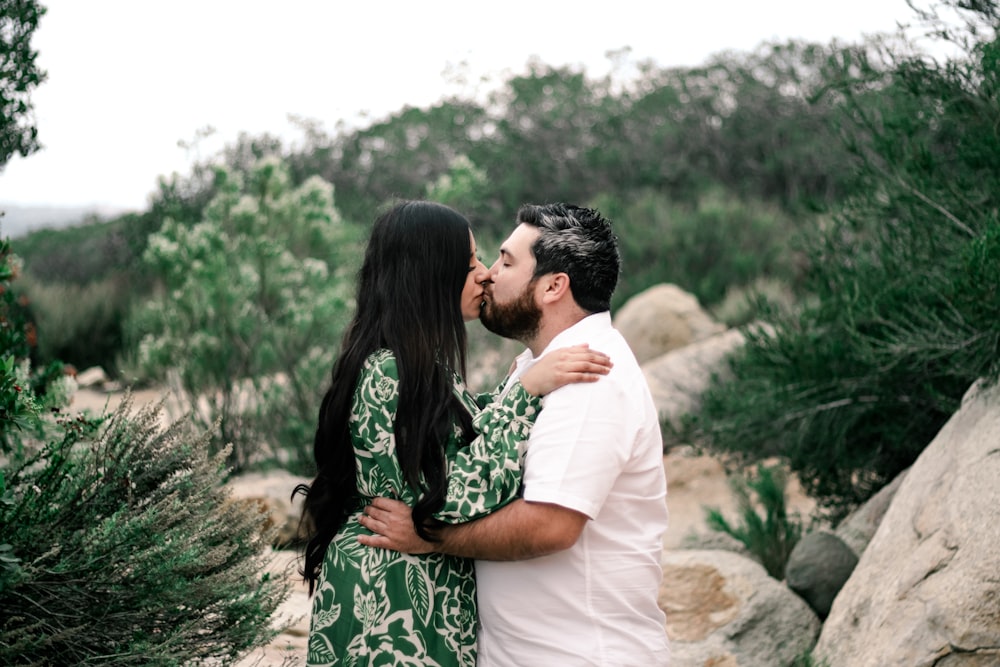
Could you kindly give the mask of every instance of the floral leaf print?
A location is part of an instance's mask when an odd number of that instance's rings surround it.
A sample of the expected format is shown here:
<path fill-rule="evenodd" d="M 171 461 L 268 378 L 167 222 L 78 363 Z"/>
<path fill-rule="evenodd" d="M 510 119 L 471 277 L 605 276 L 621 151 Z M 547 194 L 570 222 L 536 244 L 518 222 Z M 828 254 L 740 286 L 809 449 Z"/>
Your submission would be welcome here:
<path fill-rule="evenodd" d="M 433 586 L 422 563 L 406 562 L 406 586 L 412 602 L 414 611 L 424 623 L 429 623 L 431 618 L 431 603 L 433 595 Z"/>
<path fill-rule="evenodd" d="M 330 559 L 332 566 L 339 569 L 358 568 L 360 564 L 364 551 L 364 546 L 358 543 L 356 539 L 335 539 L 329 544 L 327 557 Z"/>

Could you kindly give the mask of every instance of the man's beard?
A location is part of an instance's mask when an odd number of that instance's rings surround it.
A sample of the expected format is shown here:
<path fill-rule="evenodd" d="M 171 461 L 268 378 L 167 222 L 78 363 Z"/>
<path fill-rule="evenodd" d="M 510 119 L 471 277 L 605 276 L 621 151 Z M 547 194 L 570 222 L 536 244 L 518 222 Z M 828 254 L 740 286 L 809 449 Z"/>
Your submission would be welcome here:
<path fill-rule="evenodd" d="M 480 313 L 480 319 L 485 328 L 500 336 L 524 342 L 531 340 L 538 334 L 542 312 L 535 302 L 534 297 L 534 289 L 536 281 L 532 280 L 514 300 L 505 304 L 499 304 L 491 298 L 485 300 Z"/>

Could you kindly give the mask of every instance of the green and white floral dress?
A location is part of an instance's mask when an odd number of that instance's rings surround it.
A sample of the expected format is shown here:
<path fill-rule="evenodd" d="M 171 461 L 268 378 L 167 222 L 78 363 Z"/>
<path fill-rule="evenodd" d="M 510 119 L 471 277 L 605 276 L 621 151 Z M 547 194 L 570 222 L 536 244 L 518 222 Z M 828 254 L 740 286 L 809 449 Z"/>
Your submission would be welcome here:
<path fill-rule="evenodd" d="M 476 596 L 473 560 L 440 554 L 408 555 L 358 544 L 357 535 L 369 532 L 358 522 L 361 506 L 329 544 L 314 596 L 308 650 L 308 665 L 449 667 L 454 666 L 472 667 L 476 661 Z M 522 449 L 541 403 L 517 384 L 501 400 L 481 407 L 492 396 L 473 397 L 456 378 L 455 392 L 473 416 L 478 436 L 469 446 L 462 446 L 458 424 L 446 443 L 449 483 L 445 507 L 435 517 L 449 523 L 462 523 L 488 514 L 516 497 L 520 482 Z M 398 374 L 395 357 L 389 350 L 379 350 L 366 360 L 355 392 L 350 427 L 358 467 L 357 484 L 365 503 L 376 496 L 397 497 L 412 506 L 417 498 L 404 481 L 395 452 L 393 426 L 398 398 Z"/>

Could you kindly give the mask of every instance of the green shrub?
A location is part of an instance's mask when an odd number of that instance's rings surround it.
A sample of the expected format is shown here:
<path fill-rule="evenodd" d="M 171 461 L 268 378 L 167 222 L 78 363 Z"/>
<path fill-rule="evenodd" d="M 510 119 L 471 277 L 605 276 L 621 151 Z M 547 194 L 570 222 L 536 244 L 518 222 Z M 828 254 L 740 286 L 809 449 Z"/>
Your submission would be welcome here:
<path fill-rule="evenodd" d="M 133 412 L 129 398 L 112 415 L 102 419 L 60 418 L 62 435 L 0 477 L 0 652 L 0 663 L 7 665 L 140 665 L 233 664 L 242 654 L 269 641 L 276 633 L 271 617 L 285 596 L 287 585 L 262 574 L 272 537 L 258 508 L 229 500 L 223 486 L 225 451 L 212 458 L 205 454 L 208 437 L 189 438 L 182 423 L 163 429 L 159 405 Z"/>
<path fill-rule="evenodd" d="M 738 503 L 741 521 L 739 525 L 731 525 L 717 508 L 706 508 L 706 517 L 709 527 L 717 531 L 727 533 L 745 545 L 751 555 L 763 565 L 771 577 L 782 580 L 789 555 L 802 535 L 802 522 L 787 512 L 785 494 L 787 477 L 781 468 L 759 465 L 754 476 L 743 478 L 733 478 L 732 487 Z"/>

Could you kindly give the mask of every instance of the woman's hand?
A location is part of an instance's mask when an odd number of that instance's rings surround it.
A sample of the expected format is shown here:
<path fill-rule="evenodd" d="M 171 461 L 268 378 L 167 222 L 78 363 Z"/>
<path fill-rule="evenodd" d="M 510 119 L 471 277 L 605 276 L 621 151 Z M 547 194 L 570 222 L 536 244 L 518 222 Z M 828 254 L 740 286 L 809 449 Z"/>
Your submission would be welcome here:
<path fill-rule="evenodd" d="M 606 354 L 591 350 L 586 343 L 558 349 L 544 355 L 529 369 L 521 375 L 520 381 L 525 390 L 532 395 L 541 396 L 568 384 L 582 382 L 594 382 L 608 373 L 613 365 Z"/>

